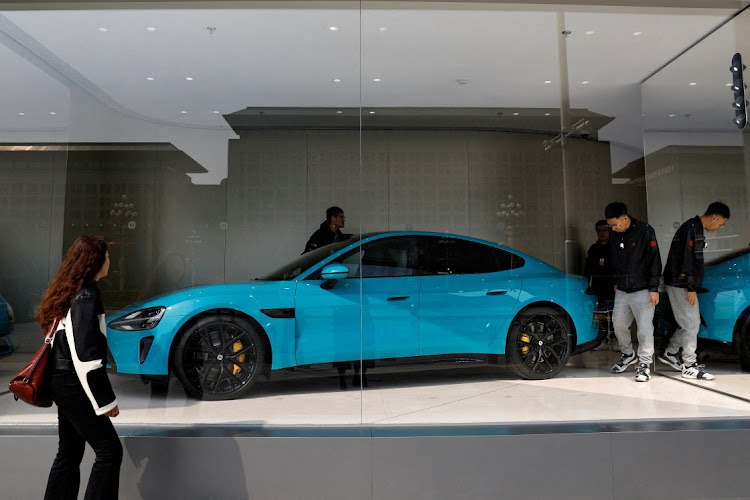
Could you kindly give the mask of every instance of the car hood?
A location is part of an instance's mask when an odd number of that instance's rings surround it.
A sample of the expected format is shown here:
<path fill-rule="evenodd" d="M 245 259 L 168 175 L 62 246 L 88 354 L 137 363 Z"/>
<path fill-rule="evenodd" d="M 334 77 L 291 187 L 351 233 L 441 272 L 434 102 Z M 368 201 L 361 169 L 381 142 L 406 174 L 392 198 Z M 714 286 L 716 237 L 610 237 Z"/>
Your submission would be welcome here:
<path fill-rule="evenodd" d="M 275 295 L 278 290 L 294 288 L 296 281 L 262 281 L 258 280 L 247 283 L 241 283 L 195 286 L 161 294 L 129 305 L 109 315 L 113 318 L 141 309 L 162 306 L 168 309 L 181 303 L 211 300 L 215 298 L 227 303 L 227 298 L 236 297 L 249 297 L 254 298 L 258 295 L 264 295 L 268 294 Z"/>

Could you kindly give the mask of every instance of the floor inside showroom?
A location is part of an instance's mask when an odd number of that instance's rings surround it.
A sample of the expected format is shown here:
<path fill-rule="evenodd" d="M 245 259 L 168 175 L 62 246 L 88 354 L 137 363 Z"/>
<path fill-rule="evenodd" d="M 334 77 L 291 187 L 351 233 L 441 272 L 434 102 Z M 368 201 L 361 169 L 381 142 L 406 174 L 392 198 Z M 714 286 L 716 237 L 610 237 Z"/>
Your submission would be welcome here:
<path fill-rule="evenodd" d="M 620 353 L 601 349 L 573 357 L 558 378 L 539 381 L 519 380 L 508 371 L 488 365 L 430 368 L 371 369 L 367 371 L 368 387 L 361 389 L 352 385 L 352 370 L 346 372 L 347 390 L 340 389 L 337 370 L 281 372 L 259 385 L 244 399 L 218 402 L 200 401 L 187 397 L 177 381 L 172 378 L 166 391 L 154 390 L 135 375 L 110 374 L 122 410 L 115 425 L 156 425 L 235 424 L 268 426 L 391 425 L 557 422 L 578 422 L 655 419 L 718 419 L 750 416 L 750 373 L 741 373 L 736 356 L 705 350 L 707 369 L 717 376 L 713 381 L 690 381 L 658 361 L 652 368 L 652 380 L 647 383 L 635 383 L 633 366 L 621 375 L 610 374 L 609 369 Z M 0 391 L 0 426 L 56 424 L 55 408 L 33 408 L 15 400 L 7 391 Z M 14 335 L 15 353 L 0 358 L 0 379 L 9 380 L 29 359 L 40 343 L 35 324 L 17 325 Z"/>

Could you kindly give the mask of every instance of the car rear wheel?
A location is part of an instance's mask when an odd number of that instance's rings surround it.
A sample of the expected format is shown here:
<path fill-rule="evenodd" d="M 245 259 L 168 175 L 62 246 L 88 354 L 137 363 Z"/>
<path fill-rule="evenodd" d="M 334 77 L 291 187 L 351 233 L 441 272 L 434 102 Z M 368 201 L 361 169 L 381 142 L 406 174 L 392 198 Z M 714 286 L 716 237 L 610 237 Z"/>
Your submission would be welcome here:
<path fill-rule="evenodd" d="M 506 345 L 506 357 L 509 367 L 519 376 L 526 379 L 544 379 L 553 377 L 563 369 L 571 353 L 571 340 L 569 323 L 561 313 L 551 308 L 543 307 L 534 307 L 523 311 L 515 318 L 509 330 Z"/>
<path fill-rule="evenodd" d="M 741 369 L 746 372 L 750 372 L 750 320 L 744 319 L 735 334 L 738 336 L 737 350 L 739 354 Z"/>
<path fill-rule="evenodd" d="M 237 398 L 250 390 L 261 374 L 265 357 L 265 346 L 260 335 L 248 320 L 223 314 L 202 318 L 181 337 L 175 351 L 174 364 L 175 374 L 188 394 L 197 398 L 207 400 L 223 400 Z"/>

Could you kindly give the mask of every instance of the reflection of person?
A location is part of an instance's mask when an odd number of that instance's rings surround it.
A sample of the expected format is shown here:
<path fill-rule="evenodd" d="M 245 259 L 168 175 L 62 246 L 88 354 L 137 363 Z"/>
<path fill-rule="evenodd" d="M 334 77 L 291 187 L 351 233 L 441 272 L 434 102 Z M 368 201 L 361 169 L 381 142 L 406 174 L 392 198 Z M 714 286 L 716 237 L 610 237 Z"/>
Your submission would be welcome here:
<path fill-rule="evenodd" d="M 635 380 L 639 382 L 650 381 L 650 368 L 654 351 L 653 324 L 654 311 L 659 300 L 658 289 L 661 273 L 661 260 L 654 231 L 651 226 L 628 215 L 626 204 L 614 201 L 605 207 L 605 217 L 612 230 L 610 237 L 610 249 L 614 264 L 616 288 L 612 318 L 615 332 L 622 354 L 620 358 L 610 370 L 614 373 L 621 373 L 630 365 L 637 362 Z M 633 349 L 630 328 L 634 318 L 637 325 L 638 351 L 637 356 Z"/>
<path fill-rule="evenodd" d="M 701 290 L 704 273 L 704 262 L 703 251 L 706 246 L 704 231 L 712 232 L 721 229 L 730 217 L 729 207 L 722 202 L 715 202 L 710 204 L 704 215 L 694 217 L 682 224 L 673 237 L 664 271 L 664 280 L 673 313 L 679 328 L 672 336 L 664 353 L 659 356 L 659 360 L 682 372 L 682 377 L 695 379 L 710 380 L 716 378 L 704 370 L 704 365 L 697 364 L 696 359 L 697 336 L 700 325 L 700 314 L 697 293 Z M 682 356 L 680 361 L 679 352 L 682 347 Z"/>
<path fill-rule="evenodd" d="M 611 332 L 609 319 L 614 301 L 614 269 L 609 244 L 609 229 L 606 220 L 598 220 L 595 225 L 597 240 L 588 250 L 584 270 L 584 275 L 589 281 L 589 288 L 587 292 L 596 296 L 598 300 L 597 311 L 600 315 L 600 330 Z M 606 349 L 611 341 L 613 347 L 617 345 L 610 333 L 603 340 L 601 344 L 597 349 Z"/>
<path fill-rule="evenodd" d="M 338 207 L 334 206 L 326 209 L 326 220 L 321 223 L 319 229 L 314 232 L 309 239 L 304 249 L 303 254 L 334 242 L 337 236 L 341 236 L 341 230 L 345 225 L 345 218 L 344 211 Z"/>
<path fill-rule="evenodd" d="M 104 328 L 104 311 L 97 281 L 107 275 L 110 262 L 106 242 L 96 237 L 82 236 L 75 241 L 68 251 L 56 275 L 43 297 L 35 318 L 45 333 L 60 328 L 54 336 L 50 365 L 52 372 L 50 385 L 53 400 L 58 408 L 59 448 L 48 477 L 45 499 L 77 498 L 80 479 L 79 469 L 86 442 L 93 448 L 96 456 L 90 475 L 85 498 L 118 498 L 119 474 L 123 453 L 121 444 L 109 417 L 117 417 L 120 409 L 106 373 L 107 342 Z"/>

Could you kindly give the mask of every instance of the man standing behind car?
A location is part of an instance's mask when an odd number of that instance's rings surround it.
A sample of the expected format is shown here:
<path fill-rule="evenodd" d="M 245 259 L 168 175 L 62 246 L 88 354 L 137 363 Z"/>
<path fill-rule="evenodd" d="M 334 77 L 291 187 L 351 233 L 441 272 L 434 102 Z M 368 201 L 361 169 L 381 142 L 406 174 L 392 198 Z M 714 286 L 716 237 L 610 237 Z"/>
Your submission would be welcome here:
<path fill-rule="evenodd" d="M 654 312 L 659 300 L 658 289 L 661 273 L 661 260 L 654 231 L 651 226 L 628 215 L 626 204 L 614 201 L 605 207 L 605 217 L 612 231 L 610 238 L 610 245 L 615 271 L 615 294 L 613 314 L 613 322 L 615 333 L 622 353 L 620 358 L 610 370 L 614 373 L 621 373 L 629 366 L 637 361 L 635 381 L 646 382 L 650 380 L 650 368 L 654 352 L 653 323 Z M 637 324 L 638 354 L 634 353 L 630 330 L 634 318 Z"/>
<path fill-rule="evenodd" d="M 697 364 L 696 359 L 697 336 L 700 325 L 700 315 L 697 292 L 701 291 L 704 274 L 704 261 L 703 252 L 706 247 L 704 231 L 712 232 L 721 229 L 730 217 L 729 207 L 722 202 L 713 202 L 708 207 L 704 215 L 694 217 L 682 224 L 673 237 L 664 271 L 664 280 L 674 317 L 679 327 L 670 340 L 664 353 L 659 356 L 659 360 L 682 372 L 683 377 L 692 379 L 711 380 L 716 377 L 704 370 L 704 365 Z M 682 358 L 680 361 L 679 352 L 682 347 Z"/>
<path fill-rule="evenodd" d="M 345 218 L 344 211 L 338 207 L 334 206 L 326 209 L 326 220 L 321 223 L 319 229 L 314 232 L 309 239 L 304 249 L 303 254 L 334 242 L 337 236 L 341 236 L 340 228 L 345 227 Z"/>

